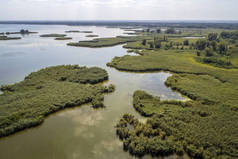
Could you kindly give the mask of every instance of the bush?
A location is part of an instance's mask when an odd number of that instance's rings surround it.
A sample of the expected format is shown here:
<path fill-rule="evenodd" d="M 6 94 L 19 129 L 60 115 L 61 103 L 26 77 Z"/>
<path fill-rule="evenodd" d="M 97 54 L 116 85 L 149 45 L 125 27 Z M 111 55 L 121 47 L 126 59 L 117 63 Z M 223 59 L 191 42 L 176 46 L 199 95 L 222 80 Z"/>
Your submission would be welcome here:
<path fill-rule="evenodd" d="M 142 42 L 142 45 L 146 45 L 147 42 L 145 38 Z"/>
<path fill-rule="evenodd" d="M 186 46 L 190 45 L 189 44 L 189 40 L 186 40 L 182 43 Z"/>

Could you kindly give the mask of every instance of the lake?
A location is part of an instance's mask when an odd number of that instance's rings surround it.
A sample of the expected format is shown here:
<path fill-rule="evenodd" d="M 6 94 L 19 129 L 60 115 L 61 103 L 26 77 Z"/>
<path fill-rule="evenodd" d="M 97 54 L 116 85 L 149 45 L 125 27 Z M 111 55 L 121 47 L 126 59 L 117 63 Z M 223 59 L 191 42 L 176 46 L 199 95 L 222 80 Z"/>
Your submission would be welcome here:
<path fill-rule="evenodd" d="M 121 35 L 125 35 L 123 30 L 118 28 L 113 28 L 90 26 L 75 26 L 53 25 L 0 25 L 0 32 L 15 31 L 22 29 L 39 32 L 39 34 L 24 35 L 21 40 L 5 41 L 0 41 L 0 85 L 7 84 L 11 84 L 23 80 L 25 76 L 32 72 L 48 66 L 67 64 L 78 64 L 81 66 L 98 66 L 107 70 L 109 74 L 109 81 L 105 82 L 106 85 L 112 83 L 116 85 L 116 91 L 105 96 L 105 109 L 94 109 L 89 105 L 84 105 L 79 107 L 66 109 L 51 115 L 46 119 L 42 125 L 22 131 L 13 135 L 6 137 L 0 139 L 0 158 L 5 159 L 78 159 L 128 159 L 135 158 L 128 153 L 123 151 L 122 143 L 116 135 L 114 127 L 122 114 L 128 112 L 134 114 L 143 122 L 147 120 L 140 116 L 134 109 L 132 105 L 132 96 L 134 91 L 140 89 L 147 91 L 152 94 L 159 96 L 163 99 L 174 99 L 185 100 L 180 95 L 164 85 L 165 80 L 172 74 L 166 72 L 148 73 L 136 73 L 122 72 L 115 69 L 107 67 L 106 63 L 111 61 L 114 56 L 122 56 L 128 54 L 126 49 L 120 45 L 112 47 L 102 48 L 91 48 L 71 47 L 66 45 L 67 42 L 94 39 L 89 37 L 85 37 L 87 33 L 67 33 L 68 36 L 73 38 L 73 40 L 63 41 L 57 41 L 52 38 L 42 38 L 38 35 L 49 33 L 63 33 L 69 30 L 91 31 L 100 37 L 113 37 Z M 146 156 L 142 158 L 148 159 L 153 157 Z M 177 156 L 170 156 L 171 159 L 177 158 Z M 13 36 L 22 36 L 20 35 L 10 35 Z"/>

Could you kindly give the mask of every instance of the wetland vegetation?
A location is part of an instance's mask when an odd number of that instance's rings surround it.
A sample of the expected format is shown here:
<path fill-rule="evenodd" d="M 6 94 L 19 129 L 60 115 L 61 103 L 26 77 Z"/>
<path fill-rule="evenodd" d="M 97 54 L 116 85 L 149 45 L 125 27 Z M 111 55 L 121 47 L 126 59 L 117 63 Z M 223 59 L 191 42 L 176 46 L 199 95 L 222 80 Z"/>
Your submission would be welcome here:
<path fill-rule="evenodd" d="M 129 37 L 123 36 L 119 36 L 115 38 L 99 38 L 88 41 L 86 41 L 72 42 L 67 44 L 68 46 L 85 47 L 95 48 L 104 47 L 108 47 L 117 45 L 122 44 L 124 44 L 128 42 L 134 42 L 139 40 L 143 38 L 146 38 L 144 37 Z"/>
<path fill-rule="evenodd" d="M 40 37 L 49 37 L 62 38 L 68 35 L 64 34 L 42 34 L 44 35 L 40 35 Z"/>
<path fill-rule="evenodd" d="M 86 35 L 86 37 L 98 37 L 98 35 Z"/>
<path fill-rule="evenodd" d="M 17 34 L 25 35 L 30 34 L 36 34 L 39 32 L 34 32 L 27 30 L 22 29 L 18 32 L 5 32 L 6 35 Z"/>
<path fill-rule="evenodd" d="M 55 40 L 72 40 L 72 37 L 57 37 L 59 38 L 55 38 Z"/>
<path fill-rule="evenodd" d="M 29 127 L 36 126 L 40 124 L 44 121 L 45 117 L 52 113 L 68 107 L 72 107 L 79 106 L 83 104 L 92 103 L 93 108 L 103 107 L 104 93 L 109 93 L 115 90 L 115 86 L 111 85 L 107 87 L 99 83 L 109 79 L 106 71 L 97 67 L 86 68 L 88 67 L 80 67 L 77 65 L 61 65 L 59 66 L 49 67 L 30 74 L 21 82 L 11 85 L 5 85 L 1 86 L 1 91 L 4 93 L 0 95 L 0 132 L 0 136 L 6 136 Z"/>
<path fill-rule="evenodd" d="M 88 41 L 81 41 L 66 44 L 70 46 L 96 48 L 113 46 L 121 44 L 130 52 L 138 53 L 138 56 L 129 56 L 115 57 L 106 65 L 122 71 L 137 72 L 146 72 L 169 71 L 173 75 L 166 80 L 165 85 L 175 91 L 186 97 L 186 101 L 168 100 L 163 100 L 142 90 L 138 90 L 133 93 L 133 106 L 138 113 L 146 118 L 146 122 L 142 122 L 134 115 L 127 113 L 122 115 L 115 127 L 116 133 L 123 142 L 123 149 L 133 155 L 139 157 L 146 155 L 157 156 L 167 156 L 175 154 L 179 156 L 186 154 L 191 158 L 202 159 L 210 159 L 214 158 L 229 159 L 238 158 L 238 96 L 238 35 L 237 30 L 224 30 L 224 28 L 233 29 L 234 25 L 225 27 L 220 25 L 215 28 L 203 28 L 211 25 L 191 24 L 188 28 L 172 26 L 166 30 L 156 27 L 143 26 L 142 30 L 135 30 L 135 36 L 119 36 L 112 38 L 99 38 Z M 75 65 L 65 65 L 46 68 L 30 74 L 21 82 L 11 85 L 7 85 L 0 87 L 3 92 L 0 96 L 0 136 L 5 136 L 26 128 L 38 125 L 43 122 L 45 117 L 49 114 L 64 108 L 78 106 L 90 102 L 94 108 L 104 107 L 104 94 L 115 91 L 115 85 L 104 86 L 100 83 L 108 79 L 107 71 L 96 67 L 88 68 Z M 46 34 L 41 37 L 57 37 L 59 41 L 67 38 L 65 34 Z M 82 31 L 66 31 L 67 33 L 80 32 Z"/>
<path fill-rule="evenodd" d="M 221 32 L 220 34 L 216 33 L 208 33 L 206 39 L 197 39 L 169 38 L 165 35 L 159 36 L 154 36 L 153 40 L 145 40 L 129 43 L 123 47 L 142 50 L 142 56 L 130 56 L 116 57 L 107 65 L 120 70 L 137 72 L 160 71 L 169 71 L 173 73 L 173 76 L 169 77 L 165 83 L 169 87 L 192 99 L 184 102 L 178 101 L 161 101 L 159 97 L 155 97 L 143 91 L 135 91 L 133 98 L 133 103 L 134 107 L 140 114 L 149 118 L 145 124 L 141 123 L 133 116 L 129 114 L 124 114 L 116 127 L 117 133 L 124 144 L 124 149 L 129 151 L 133 155 L 141 156 L 148 154 L 159 156 L 168 155 L 176 153 L 180 155 L 186 153 L 192 158 L 202 158 L 206 159 L 213 158 L 238 158 L 238 138 L 237 133 L 238 108 L 237 106 L 238 100 L 237 96 L 238 92 L 238 86 L 237 53 L 238 47 L 236 39 L 236 32 Z"/>
<path fill-rule="evenodd" d="M 20 37 L 12 37 L 4 36 L 0 36 L 0 40 L 18 40 L 22 38 Z"/>

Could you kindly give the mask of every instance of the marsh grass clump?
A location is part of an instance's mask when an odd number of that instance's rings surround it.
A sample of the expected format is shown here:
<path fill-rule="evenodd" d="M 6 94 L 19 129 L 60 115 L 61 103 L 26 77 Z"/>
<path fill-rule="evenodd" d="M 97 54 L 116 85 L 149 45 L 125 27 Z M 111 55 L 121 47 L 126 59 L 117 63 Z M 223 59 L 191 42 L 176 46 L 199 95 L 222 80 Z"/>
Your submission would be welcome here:
<path fill-rule="evenodd" d="M 68 35 L 64 34 L 42 34 L 44 35 L 40 35 L 40 37 L 49 37 L 62 38 Z"/>
<path fill-rule="evenodd" d="M 98 35 L 86 35 L 86 37 L 98 37 Z"/>
<path fill-rule="evenodd" d="M 109 86 L 105 86 L 105 93 L 109 93 L 114 92 L 116 88 L 115 89 L 115 85 L 111 84 Z"/>
<path fill-rule="evenodd" d="M 108 75 L 106 71 L 97 67 L 86 68 L 88 67 L 80 67 L 77 65 L 60 65 L 62 66 L 57 66 L 45 68 L 30 74 L 21 82 L 11 85 L 1 86 L 1 90 L 4 93 L 0 95 L 0 137 L 9 135 L 18 131 L 41 124 L 44 120 L 46 116 L 59 110 L 69 107 L 73 107 L 88 103 L 92 103 L 93 107 L 103 107 L 103 93 L 108 92 L 108 88 L 99 83 L 108 79 Z"/>
<path fill-rule="evenodd" d="M 0 36 L 0 40 L 18 40 L 22 38 L 20 37 L 12 37 L 4 36 Z"/>
<path fill-rule="evenodd" d="M 73 38 L 69 37 L 57 37 L 59 38 L 55 38 L 55 40 L 71 40 Z"/>

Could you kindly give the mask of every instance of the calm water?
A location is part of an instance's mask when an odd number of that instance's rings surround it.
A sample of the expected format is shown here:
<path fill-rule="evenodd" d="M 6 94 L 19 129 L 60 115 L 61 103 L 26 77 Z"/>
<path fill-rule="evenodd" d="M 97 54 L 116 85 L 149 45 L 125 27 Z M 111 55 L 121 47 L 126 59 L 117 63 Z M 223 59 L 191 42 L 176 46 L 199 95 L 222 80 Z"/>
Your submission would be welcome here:
<path fill-rule="evenodd" d="M 114 69 L 106 67 L 106 63 L 116 56 L 122 56 L 128 53 L 120 46 L 93 49 L 91 48 L 79 48 L 66 46 L 67 41 L 55 41 L 54 38 L 40 38 L 39 35 L 46 33 L 63 33 L 68 30 L 92 31 L 100 37 L 111 37 L 121 35 L 126 31 L 117 28 L 95 27 L 58 26 L 36 25 L 0 25 L 0 32 L 13 31 L 17 31 L 23 28 L 39 32 L 39 34 L 24 36 L 22 40 L 8 41 L 0 41 L 0 85 L 14 83 L 23 80 L 26 75 L 33 71 L 36 71 L 44 67 L 63 64 L 78 64 L 82 66 L 98 66 L 107 70 L 110 78 L 106 84 L 112 83 L 116 85 L 116 90 L 113 94 L 105 95 L 105 102 L 106 108 L 96 110 L 87 105 L 71 109 L 67 109 L 51 115 L 47 118 L 43 124 L 37 127 L 25 130 L 14 135 L 0 139 L 0 158 L 3 159 L 61 159 L 128 159 L 135 158 L 122 150 L 122 143 L 115 134 L 114 126 L 124 112 L 129 112 L 135 115 L 143 121 L 147 120 L 138 115 L 133 108 L 132 103 L 132 96 L 134 91 L 140 89 L 145 90 L 164 99 L 185 99 L 165 86 L 164 82 L 171 74 L 162 72 L 158 73 L 135 73 L 121 72 Z M 69 41 L 89 40 L 93 38 L 86 38 L 84 33 L 71 33 L 67 35 L 74 38 Z M 170 156 L 171 159 L 178 158 L 175 156 Z M 149 155 L 143 158 L 151 158 Z"/>

